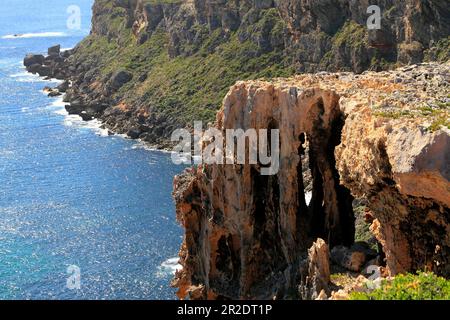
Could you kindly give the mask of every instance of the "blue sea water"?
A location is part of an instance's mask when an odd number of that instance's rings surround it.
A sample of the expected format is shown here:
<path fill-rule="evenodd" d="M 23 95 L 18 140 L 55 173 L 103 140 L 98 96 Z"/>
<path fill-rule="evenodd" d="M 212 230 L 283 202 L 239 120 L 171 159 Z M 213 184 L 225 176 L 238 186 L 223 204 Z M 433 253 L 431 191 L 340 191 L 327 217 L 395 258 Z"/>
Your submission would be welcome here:
<path fill-rule="evenodd" d="M 46 97 L 42 91 L 43 86 L 56 84 L 26 73 L 22 66 L 22 60 L 27 52 L 44 53 L 49 46 L 60 43 L 63 48 L 71 48 L 89 33 L 92 0 L 2 0 L 0 8 L 0 299 L 174 299 L 174 290 L 168 286 L 177 263 L 176 255 L 182 239 L 182 232 L 175 220 L 174 206 L 171 198 L 172 178 L 183 169 L 173 165 L 168 154 L 147 150 L 138 143 L 116 136 L 109 137 L 93 123 L 84 123 L 76 116 L 67 116 L 60 100 Z M 80 30 L 69 30 L 66 24 L 68 18 L 67 7 L 74 4 L 81 8 L 82 25 Z M 74 265 L 80 268 L 80 288 L 67 287 L 68 267 Z"/>

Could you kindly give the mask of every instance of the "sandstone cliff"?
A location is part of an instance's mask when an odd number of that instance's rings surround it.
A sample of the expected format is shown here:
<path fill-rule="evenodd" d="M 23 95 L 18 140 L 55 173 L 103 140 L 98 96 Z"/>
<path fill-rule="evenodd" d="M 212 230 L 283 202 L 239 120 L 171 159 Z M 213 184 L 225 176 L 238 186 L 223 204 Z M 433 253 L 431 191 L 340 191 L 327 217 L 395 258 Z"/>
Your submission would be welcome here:
<path fill-rule="evenodd" d="M 261 176 L 261 165 L 201 165 L 176 178 L 174 184 L 178 218 L 186 230 L 184 243 L 180 253 L 183 270 L 177 274 L 175 282 L 181 298 L 203 299 L 208 298 L 254 298 L 267 299 L 287 297 L 294 292 L 304 277 L 307 250 L 317 238 L 324 239 L 331 248 L 341 245 L 349 247 L 354 243 L 354 214 L 352 208 L 353 197 L 366 197 L 373 217 L 371 229 L 381 244 L 386 257 L 387 271 L 392 275 L 402 272 L 426 268 L 444 276 L 450 276 L 450 64 L 412 66 L 389 72 L 364 72 L 361 76 L 350 73 L 325 73 L 303 75 L 288 79 L 240 82 L 231 88 L 217 117 L 216 126 L 219 130 L 252 128 L 259 129 L 278 128 L 280 132 L 280 172 L 274 176 Z M 306 204 L 304 183 L 305 149 L 309 154 L 309 166 L 313 180 L 312 201 Z"/>
<path fill-rule="evenodd" d="M 73 104 L 72 113 L 87 114 L 84 118 L 100 117 L 109 129 L 165 147 L 174 128 L 189 127 L 194 120 L 212 121 L 229 87 L 239 80 L 290 76 L 297 73 L 323 71 L 355 71 L 390 69 L 398 64 L 416 63 L 425 60 L 447 60 L 449 56 L 450 14 L 447 0 L 407 1 L 385 0 L 369 1 L 380 6 L 382 11 L 382 30 L 368 30 L 366 26 L 368 1 L 324 0 L 317 1 L 301 0 L 125 0 L 96 0 L 93 9 L 92 31 L 90 36 L 77 46 L 66 64 L 72 86 L 67 92 L 66 101 Z"/>

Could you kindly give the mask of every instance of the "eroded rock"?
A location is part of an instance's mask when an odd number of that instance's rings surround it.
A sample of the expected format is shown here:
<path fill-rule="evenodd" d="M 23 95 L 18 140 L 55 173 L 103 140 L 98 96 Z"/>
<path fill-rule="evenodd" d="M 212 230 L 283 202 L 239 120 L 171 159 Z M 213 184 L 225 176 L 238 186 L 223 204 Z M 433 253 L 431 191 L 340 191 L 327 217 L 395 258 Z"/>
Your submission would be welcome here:
<path fill-rule="evenodd" d="M 366 255 L 364 252 L 350 249 L 343 246 L 337 246 L 332 249 L 331 253 L 331 257 L 333 262 L 351 271 L 357 272 L 361 271 L 362 268 L 366 262 Z"/>
<path fill-rule="evenodd" d="M 328 246 L 323 239 L 317 239 L 317 240 L 308 251 L 307 268 L 307 274 L 303 276 L 299 289 L 301 298 L 304 300 L 325 300 L 330 293 L 329 287 L 330 277 L 330 254 Z"/>
<path fill-rule="evenodd" d="M 33 65 L 42 65 L 44 61 L 45 57 L 43 56 L 44 55 L 28 54 L 24 59 L 23 63 L 25 67 L 29 67 Z"/>
<path fill-rule="evenodd" d="M 260 176 L 261 165 L 203 165 L 176 178 L 174 186 L 178 217 L 187 232 L 180 253 L 182 268 L 173 284 L 178 287 L 180 298 L 187 297 L 191 286 L 204 286 L 206 298 L 249 298 L 270 299 L 283 296 L 297 285 L 302 257 L 319 236 L 332 248 L 342 245 L 350 248 L 354 241 L 354 218 L 352 212 L 352 195 L 359 197 L 366 196 L 371 215 L 372 228 L 386 255 L 387 269 L 391 274 L 428 268 L 439 274 L 450 275 L 450 211 L 446 200 L 450 197 L 450 186 L 447 176 L 448 167 L 442 159 L 447 159 L 448 148 L 443 147 L 450 134 L 446 125 L 433 125 L 434 121 L 448 115 L 448 109 L 438 107 L 448 99 L 450 64 L 424 64 L 390 72 L 355 75 L 349 73 L 306 75 L 269 82 L 259 81 L 239 82 L 230 90 L 217 117 L 216 128 L 223 131 L 229 128 L 280 129 L 280 170 L 276 176 Z M 308 141 L 309 165 L 313 182 L 311 203 L 306 204 L 302 157 Z M 366 261 L 367 251 L 353 250 L 348 269 L 360 270 Z M 423 187 L 407 188 L 409 182 L 401 178 L 412 174 L 421 179 Z M 435 112 L 425 115 L 421 106 L 428 103 Z M 407 138 L 420 130 L 420 139 Z M 399 77 L 410 80 L 402 82 L 394 81 Z M 435 193 L 427 187 L 435 184 Z M 415 76 L 428 73 L 428 77 Z"/>

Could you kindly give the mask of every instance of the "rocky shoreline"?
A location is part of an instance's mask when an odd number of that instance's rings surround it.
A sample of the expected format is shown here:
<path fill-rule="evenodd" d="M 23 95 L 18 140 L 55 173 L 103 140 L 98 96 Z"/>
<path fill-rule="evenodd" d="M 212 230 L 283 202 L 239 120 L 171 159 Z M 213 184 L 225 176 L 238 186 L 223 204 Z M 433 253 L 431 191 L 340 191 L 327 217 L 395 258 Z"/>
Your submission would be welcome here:
<path fill-rule="evenodd" d="M 27 54 L 23 61 L 23 64 L 28 72 L 42 77 L 46 80 L 56 79 L 63 82 L 55 87 L 44 86 L 43 91 L 50 97 L 54 97 L 63 96 L 63 102 L 67 103 L 65 108 L 69 115 L 79 115 L 83 121 L 90 121 L 97 119 L 102 123 L 101 128 L 107 129 L 110 135 L 117 134 L 125 135 L 128 139 L 139 140 L 152 149 L 156 149 L 165 151 L 169 151 L 171 144 L 166 141 L 157 142 L 148 140 L 145 134 L 145 129 L 138 126 L 127 123 L 126 114 L 124 116 L 113 111 L 105 112 L 110 106 L 105 96 L 101 99 L 92 99 L 86 95 L 76 95 L 77 89 L 73 85 L 77 78 L 77 72 L 70 59 L 76 49 L 61 51 L 61 45 L 49 46 L 47 55 L 39 54 Z M 112 90 L 116 90 L 130 80 L 130 75 L 125 72 L 118 72 L 111 78 L 111 86 Z"/>

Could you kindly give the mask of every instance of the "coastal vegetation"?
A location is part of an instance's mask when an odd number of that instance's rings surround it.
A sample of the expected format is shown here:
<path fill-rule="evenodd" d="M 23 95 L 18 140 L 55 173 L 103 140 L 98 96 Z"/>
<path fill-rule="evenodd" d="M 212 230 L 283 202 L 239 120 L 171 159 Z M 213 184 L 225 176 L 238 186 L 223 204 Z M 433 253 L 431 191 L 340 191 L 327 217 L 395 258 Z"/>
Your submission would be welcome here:
<path fill-rule="evenodd" d="M 350 294 L 350 299 L 355 300 L 450 300 L 450 280 L 437 276 L 430 272 L 419 272 L 415 275 L 410 273 L 399 275 L 390 280 L 383 280 L 380 288 L 367 292 L 354 292 Z"/>

